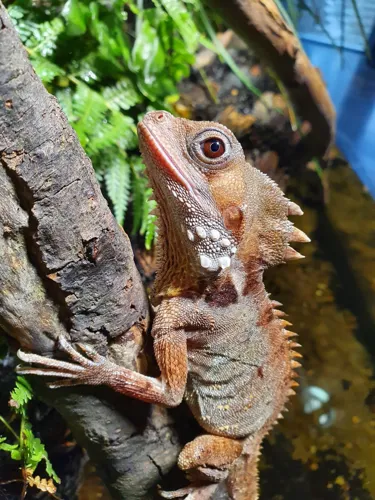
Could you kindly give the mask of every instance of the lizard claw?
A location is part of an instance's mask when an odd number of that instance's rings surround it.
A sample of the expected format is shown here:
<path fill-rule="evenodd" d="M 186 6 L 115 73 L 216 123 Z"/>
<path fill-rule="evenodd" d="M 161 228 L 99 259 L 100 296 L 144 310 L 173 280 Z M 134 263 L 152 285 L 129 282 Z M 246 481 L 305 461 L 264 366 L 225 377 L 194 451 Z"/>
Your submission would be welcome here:
<path fill-rule="evenodd" d="M 32 353 L 28 353 L 19 349 L 17 355 L 22 362 L 38 366 L 19 365 L 16 369 L 17 373 L 24 375 L 34 375 L 52 377 L 56 377 L 59 379 L 46 384 L 51 388 L 56 388 L 68 386 L 87 384 L 92 385 L 97 385 L 101 384 L 105 377 L 104 365 L 109 363 L 105 358 L 94 351 L 91 347 L 81 344 L 77 344 L 78 349 L 82 352 L 78 352 L 65 337 L 61 336 L 58 341 L 59 349 L 69 355 L 73 362 L 63 361 Z"/>

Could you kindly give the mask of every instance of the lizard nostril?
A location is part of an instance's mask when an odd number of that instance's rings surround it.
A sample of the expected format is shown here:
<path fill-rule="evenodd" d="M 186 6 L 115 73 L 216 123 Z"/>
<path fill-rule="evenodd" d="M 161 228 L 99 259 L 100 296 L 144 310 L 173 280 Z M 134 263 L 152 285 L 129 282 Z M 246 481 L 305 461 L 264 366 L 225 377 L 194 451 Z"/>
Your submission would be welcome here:
<path fill-rule="evenodd" d="M 163 113 L 159 113 L 157 116 L 157 119 L 158 121 L 162 121 L 164 119 L 164 115 Z"/>

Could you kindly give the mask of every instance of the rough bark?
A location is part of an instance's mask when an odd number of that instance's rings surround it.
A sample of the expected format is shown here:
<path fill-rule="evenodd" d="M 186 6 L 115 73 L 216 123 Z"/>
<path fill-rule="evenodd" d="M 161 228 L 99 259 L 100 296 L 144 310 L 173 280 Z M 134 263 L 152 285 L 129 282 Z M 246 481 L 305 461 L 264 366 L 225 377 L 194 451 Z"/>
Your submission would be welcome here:
<path fill-rule="evenodd" d="M 260 58 L 277 76 L 287 93 L 301 120 L 309 122 L 311 126 L 311 132 L 307 134 L 298 146 L 300 162 L 305 162 L 315 156 L 319 157 L 324 156 L 329 148 L 333 144 L 335 133 L 335 112 L 334 108 L 319 70 L 313 67 L 296 36 L 284 20 L 273 0 L 205 0 L 242 39 L 252 48 Z"/>
<path fill-rule="evenodd" d="M 0 326 L 17 346 L 42 354 L 53 354 L 58 335 L 67 334 L 72 340 L 90 343 L 101 353 L 110 355 L 119 363 L 136 368 L 143 335 L 148 329 L 148 302 L 135 265 L 129 239 L 115 221 L 97 183 L 91 163 L 53 96 L 49 95 L 31 67 L 27 55 L 0 1 Z M 81 389 L 52 391 L 41 388 L 42 395 L 62 413 L 74 431 L 76 437 L 97 464 L 114 498 L 146 498 L 150 487 L 160 481 L 160 475 L 174 466 L 179 445 L 169 418 L 164 411 L 129 401 L 106 390 Z"/>

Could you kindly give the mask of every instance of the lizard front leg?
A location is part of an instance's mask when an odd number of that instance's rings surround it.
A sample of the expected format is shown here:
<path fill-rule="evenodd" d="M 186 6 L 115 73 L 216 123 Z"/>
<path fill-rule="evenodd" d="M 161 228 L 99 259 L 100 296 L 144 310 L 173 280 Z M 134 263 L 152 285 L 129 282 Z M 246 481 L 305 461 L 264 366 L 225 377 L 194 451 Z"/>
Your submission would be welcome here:
<path fill-rule="evenodd" d="M 159 378 L 152 378 L 118 365 L 98 354 L 91 348 L 81 344 L 77 345 L 79 352 L 63 337 L 59 339 L 60 349 L 69 355 L 73 362 L 62 361 L 19 350 L 18 357 L 26 363 L 30 363 L 37 366 L 20 366 L 17 370 L 20 374 L 54 377 L 58 379 L 48 383 L 51 388 L 78 385 L 106 385 L 123 394 L 150 403 L 154 403 L 172 407 L 180 404 L 184 394 L 187 376 L 187 345 L 185 328 L 207 328 L 211 326 L 212 320 L 206 317 L 192 305 L 181 299 L 176 298 L 165 302 L 161 305 L 155 318 L 152 334 L 154 338 L 154 352 L 161 374 Z"/>

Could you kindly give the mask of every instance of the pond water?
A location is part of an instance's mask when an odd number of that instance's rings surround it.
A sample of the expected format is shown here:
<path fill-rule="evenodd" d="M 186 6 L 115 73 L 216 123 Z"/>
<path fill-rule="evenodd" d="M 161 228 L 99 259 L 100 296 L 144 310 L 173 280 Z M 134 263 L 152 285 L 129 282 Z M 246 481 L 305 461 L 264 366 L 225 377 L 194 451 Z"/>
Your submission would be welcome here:
<path fill-rule="evenodd" d="M 303 366 L 300 370 L 300 389 L 288 406 L 289 411 L 265 443 L 262 461 L 261 485 L 262 491 L 261 499 L 347 500 L 367 500 L 375 498 L 375 387 L 373 362 L 375 349 L 375 204 L 346 163 L 338 162 L 327 174 L 329 187 L 327 206 L 315 206 L 296 199 L 305 211 L 304 217 L 296 218 L 296 225 L 311 237 L 313 243 L 300 247 L 307 259 L 273 269 L 267 276 L 272 297 L 282 302 L 302 346 Z M 291 190 L 297 191 L 298 180 L 293 180 Z"/>

